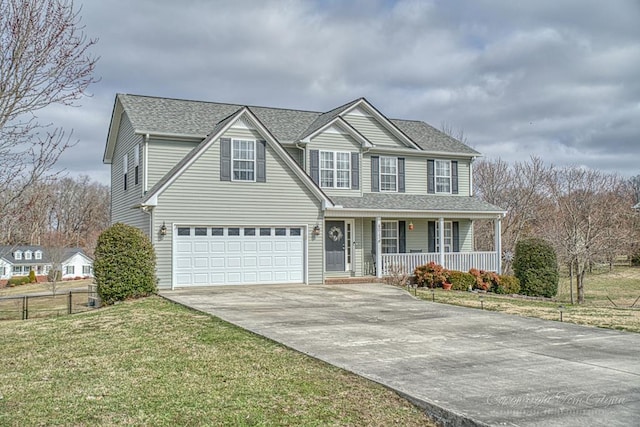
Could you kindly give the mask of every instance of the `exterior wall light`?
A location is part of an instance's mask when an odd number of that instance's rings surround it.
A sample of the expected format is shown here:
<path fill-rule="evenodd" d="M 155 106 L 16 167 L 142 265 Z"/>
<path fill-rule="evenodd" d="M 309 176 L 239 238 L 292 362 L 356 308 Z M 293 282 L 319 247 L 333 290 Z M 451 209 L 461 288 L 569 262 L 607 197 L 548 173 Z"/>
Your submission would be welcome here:
<path fill-rule="evenodd" d="M 312 233 L 315 237 L 316 236 L 320 234 L 320 226 L 318 225 L 316 225 L 313 228 Z"/>
<path fill-rule="evenodd" d="M 163 222 L 162 226 L 161 226 L 159 231 L 161 236 L 165 236 L 167 233 L 167 228 L 164 221 Z"/>
<path fill-rule="evenodd" d="M 414 230 L 414 225 L 411 221 L 408 225 L 409 230 L 412 231 Z"/>

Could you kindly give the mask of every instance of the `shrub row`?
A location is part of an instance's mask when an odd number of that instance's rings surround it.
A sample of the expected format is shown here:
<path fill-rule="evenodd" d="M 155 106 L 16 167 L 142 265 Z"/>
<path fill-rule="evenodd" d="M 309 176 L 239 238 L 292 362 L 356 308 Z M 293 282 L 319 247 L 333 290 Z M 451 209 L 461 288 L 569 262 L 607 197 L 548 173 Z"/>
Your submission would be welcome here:
<path fill-rule="evenodd" d="M 468 272 L 448 270 L 433 261 L 429 263 L 419 266 L 414 271 L 414 276 L 417 286 L 428 287 L 442 287 L 444 283 L 450 283 L 453 290 L 461 290 L 478 289 L 486 291 L 491 291 L 500 294 L 516 294 L 520 293 L 520 284 L 517 277 L 505 275 L 499 275 L 494 272 L 472 269 Z"/>

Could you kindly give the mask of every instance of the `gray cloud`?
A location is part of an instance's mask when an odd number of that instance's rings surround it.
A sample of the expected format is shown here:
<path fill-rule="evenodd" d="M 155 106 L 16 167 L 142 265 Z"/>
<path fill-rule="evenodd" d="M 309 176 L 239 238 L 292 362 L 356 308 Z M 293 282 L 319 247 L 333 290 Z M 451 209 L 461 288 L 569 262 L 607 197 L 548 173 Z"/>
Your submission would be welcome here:
<path fill-rule="evenodd" d="M 306 109 L 326 110 L 363 95 L 389 117 L 421 119 L 438 127 L 444 122 L 463 130 L 469 144 L 488 156 L 520 161 L 533 154 L 556 164 L 577 164 L 631 176 L 640 173 L 637 162 L 640 151 L 640 49 L 640 6 L 636 1 L 538 1 L 534 2 L 456 1 L 250 1 L 217 2 L 201 1 L 115 1 L 85 3 L 82 13 L 87 33 L 100 39 L 93 52 L 101 57 L 97 73 L 103 80 L 91 88 L 93 97 L 82 100 L 82 107 L 74 109 L 50 108 L 41 117 L 73 131 L 79 142 L 59 163 L 73 174 L 87 173 L 106 182 L 108 170 L 101 161 L 115 93 L 119 92 Z"/>

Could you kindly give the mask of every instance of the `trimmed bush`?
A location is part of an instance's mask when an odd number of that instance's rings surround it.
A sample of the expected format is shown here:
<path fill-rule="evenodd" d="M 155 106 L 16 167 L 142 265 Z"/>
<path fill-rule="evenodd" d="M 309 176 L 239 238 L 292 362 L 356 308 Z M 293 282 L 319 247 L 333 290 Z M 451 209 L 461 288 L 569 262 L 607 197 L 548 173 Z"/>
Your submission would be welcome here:
<path fill-rule="evenodd" d="M 28 278 L 29 278 L 29 283 L 36 283 L 37 281 L 36 274 L 34 270 L 30 270 Z"/>
<path fill-rule="evenodd" d="M 30 283 L 30 280 L 28 276 L 17 276 L 10 278 L 7 282 L 7 286 L 11 287 L 23 285 Z"/>
<path fill-rule="evenodd" d="M 103 303 L 107 305 L 122 300 L 147 296 L 157 291 L 157 279 L 155 273 L 156 258 L 154 249 L 148 237 L 140 230 L 134 227 L 120 223 L 116 223 L 105 231 L 99 236 L 95 252 L 94 275 L 99 295 Z"/>
<path fill-rule="evenodd" d="M 469 270 L 469 274 L 470 274 L 475 278 L 474 289 L 478 289 L 486 291 L 490 291 L 495 287 L 499 285 L 499 277 L 496 273 L 489 271 L 480 270 L 473 268 Z"/>
<path fill-rule="evenodd" d="M 522 294 L 532 296 L 554 297 L 557 293 L 559 277 L 556 253 L 550 243 L 542 239 L 536 238 L 520 240 L 516 245 L 513 267 L 515 275 L 519 280 Z"/>
<path fill-rule="evenodd" d="M 499 275 L 499 284 L 494 287 L 493 290 L 496 294 L 520 294 L 520 283 L 517 277 L 508 275 Z"/>
<path fill-rule="evenodd" d="M 475 277 L 471 274 L 466 272 L 458 271 L 448 271 L 448 279 L 452 286 L 452 290 L 466 291 L 473 287 L 476 282 Z"/>
<path fill-rule="evenodd" d="M 424 286 L 432 288 L 437 286 L 441 286 L 447 279 L 446 270 L 438 264 L 432 261 L 427 264 L 417 267 L 414 271 L 417 286 Z"/>

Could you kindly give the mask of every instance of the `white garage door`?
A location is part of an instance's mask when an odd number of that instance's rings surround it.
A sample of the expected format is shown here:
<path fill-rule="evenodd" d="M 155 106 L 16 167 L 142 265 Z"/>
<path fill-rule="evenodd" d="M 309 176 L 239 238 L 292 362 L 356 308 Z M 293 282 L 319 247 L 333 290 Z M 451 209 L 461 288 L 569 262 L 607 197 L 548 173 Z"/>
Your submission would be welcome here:
<path fill-rule="evenodd" d="M 292 283 L 304 283 L 304 243 L 301 227 L 185 227 L 176 228 L 175 247 L 175 286 L 196 286 L 219 285 Z"/>

